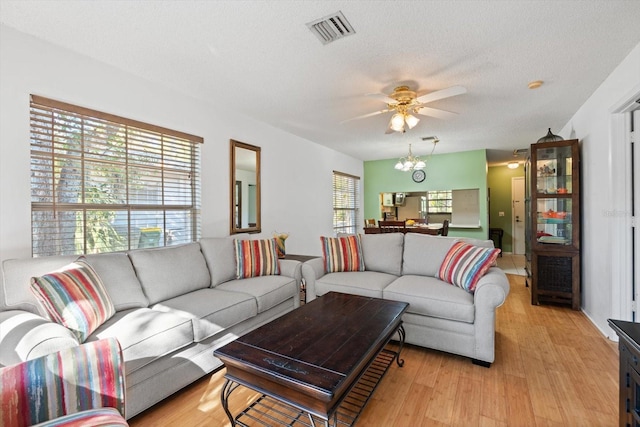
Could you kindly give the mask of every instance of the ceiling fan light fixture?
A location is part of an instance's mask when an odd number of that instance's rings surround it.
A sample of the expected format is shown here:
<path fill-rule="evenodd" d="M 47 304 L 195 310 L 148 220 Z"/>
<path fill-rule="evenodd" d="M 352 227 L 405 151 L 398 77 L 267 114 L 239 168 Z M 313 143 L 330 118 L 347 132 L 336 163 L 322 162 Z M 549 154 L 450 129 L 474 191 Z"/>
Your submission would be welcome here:
<path fill-rule="evenodd" d="M 402 170 L 403 168 L 403 164 L 401 160 L 400 160 L 396 163 L 395 168 L 397 170 Z"/>
<path fill-rule="evenodd" d="M 390 123 L 390 128 L 397 132 L 401 132 L 404 131 L 404 118 L 402 114 L 398 113 L 397 113 L 392 116 Z"/>
<path fill-rule="evenodd" d="M 405 121 L 410 130 L 411 129 L 417 125 L 420 120 L 420 119 L 412 115 L 408 114 L 406 114 L 405 117 Z"/>
<path fill-rule="evenodd" d="M 414 165 L 414 169 L 424 169 L 426 167 L 426 163 L 422 160 L 418 160 L 418 162 Z"/>

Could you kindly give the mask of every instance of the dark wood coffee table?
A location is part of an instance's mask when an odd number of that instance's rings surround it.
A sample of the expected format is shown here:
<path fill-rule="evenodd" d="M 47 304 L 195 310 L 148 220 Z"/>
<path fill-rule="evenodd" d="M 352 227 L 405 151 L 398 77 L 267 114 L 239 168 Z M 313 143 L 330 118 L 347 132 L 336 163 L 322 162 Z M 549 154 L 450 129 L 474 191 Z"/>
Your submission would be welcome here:
<path fill-rule="evenodd" d="M 404 341 L 404 331 L 400 317 L 408 307 L 406 303 L 332 292 L 314 300 L 214 351 L 214 355 L 223 361 L 227 370 L 221 397 L 222 403 L 232 425 L 246 425 L 244 420 L 263 420 L 257 424 L 267 425 L 314 426 L 318 421 L 324 425 L 353 424 L 383 375 L 394 360 L 402 367 L 403 362 L 399 357 Z M 262 398 L 234 418 L 228 408 L 228 401 L 231 394 L 240 384 L 262 393 Z M 397 352 L 385 347 L 396 332 L 400 338 Z M 273 404 L 265 403 L 265 399 Z"/>

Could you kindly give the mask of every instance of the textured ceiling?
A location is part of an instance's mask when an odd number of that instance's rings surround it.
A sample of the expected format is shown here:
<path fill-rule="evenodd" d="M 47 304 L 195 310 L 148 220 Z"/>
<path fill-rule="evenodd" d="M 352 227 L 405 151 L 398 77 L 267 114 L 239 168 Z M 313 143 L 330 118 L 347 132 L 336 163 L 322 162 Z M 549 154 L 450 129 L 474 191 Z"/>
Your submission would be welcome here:
<path fill-rule="evenodd" d="M 224 105 L 299 136 L 363 160 L 393 158 L 406 154 L 408 143 L 412 143 L 414 154 L 427 154 L 432 146 L 421 137 L 436 135 L 440 140 L 436 153 L 453 152 L 488 148 L 491 163 L 511 161 L 513 149 L 526 147 L 546 133 L 548 127 L 557 132 L 615 68 L 640 41 L 640 1 L 599 0 L 567 1 L 235 1 L 59 1 L 0 0 L 0 22 L 6 25 L 219 106 Z M 429 106 L 459 113 L 453 120 L 424 117 L 416 127 L 404 134 L 385 135 L 390 113 L 341 124 L 341 121 L 384 108 L 386 104 L 365 94 L 387 92 L 403 82 L 422 94 L 460 84 L 468 93 L 434 102 Z M 341 10 L 355 30 L 355 34 L 323 46 L 305 24 Z M 540 79 L 546 83 L 538 90 L 528 90 L 527 82 Z"/>

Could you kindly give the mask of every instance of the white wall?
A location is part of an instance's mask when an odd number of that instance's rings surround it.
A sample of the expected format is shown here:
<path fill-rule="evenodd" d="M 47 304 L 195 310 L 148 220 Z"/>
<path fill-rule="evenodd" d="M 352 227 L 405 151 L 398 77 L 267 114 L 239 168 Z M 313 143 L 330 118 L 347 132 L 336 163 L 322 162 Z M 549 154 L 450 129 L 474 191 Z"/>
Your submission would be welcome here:
<path fill-rule="evenodd" d="M 628 211 L 628 192 L 624 188 L 629 182 L 626 166 L 628 159 L 622 146 L 624 142 L 616 128 L 618 121 L 613 118 L 616 108 L 626 99 L 640 96 L 640 44 L 638 44 L 582 106 L 559 133 L 565 139 L 577 139 L 581 140 L 582 188 L 583 199 L 582 210 L 582 309 L 605 335 L 614 336 L 607 324 L 607 318 L 621 315 L 616 308 L 619 304 L 618 289 L 628 285 L 620 283 L 620 269 L 630 269 L 630 260 L 625 260 L 625 250 L 620 250 L 620 243 L 625 237 L 621 222 L 630 222 Z"/>
<path fill-rule="evenodd" d="M 290 232 L 287 244 L 287 253 L 321 254 L 319 235 L 332 235 L 332 171 L 336 170 L 359 176 L 364 175 L 361 161 L 245 117 L 239 117 L 215 106 L 217 100 L 213 99 L 208 103 L 187 96 L 64 49 L 0 25 L 0 259 L 31 256 L 30 184 L 29 95 L 35 94 L 204 137 L 202 150 L 202 236 L 226 236 L 229 229 L 229 140 L 234 139 L 262 147 L 262 236 L 270 237 L 274 230 Z"/>

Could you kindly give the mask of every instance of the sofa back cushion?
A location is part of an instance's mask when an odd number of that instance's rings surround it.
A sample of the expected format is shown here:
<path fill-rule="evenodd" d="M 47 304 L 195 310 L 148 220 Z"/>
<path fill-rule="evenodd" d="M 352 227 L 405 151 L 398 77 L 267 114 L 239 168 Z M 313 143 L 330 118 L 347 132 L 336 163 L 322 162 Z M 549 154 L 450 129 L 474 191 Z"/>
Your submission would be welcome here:
<path fill-rule="evenodd" d="M 120 311 L 133 308 L 147 307 L 149 303 L 142 289 L 130 260 L 126 253 L 107 253 L 96 255 L 85 255 L 87 261 L 95 270 L 102 280 L 114 306 L 116 311 Z"/>
<path fill-rule="evenodd" d="M 178 246 L 152 249 L 135 250 L 128 253 L 145 294 L 149 300 L 149 304 L 154 304 L 199 289 L 209 287 L 211 280 L 205 259 L 197 242 Z"/>
<path fill-rule="evenodd" d="M 403 249 L 403 243 L 405 238 L 402 233 L 385 233 L 383 234 L 365 234 L 361 236 L 361 240 L 364 260 L 366 270 L 380 272 L 400 276 L 402 271 Z"/>
<path fill-rule="evenodd" d="M 4 260 L 2 264 L 2 284 L 0 288 L 0 310 L 19 309 L 42 315 L 46 314 L 30 290 L 30 279 L 57 270 L 74 261 L 78 258 L 77 254 L 68 256 L 55 256 Z M 124 253 L 111 253 L 109 254 L 87 255 L 86 260 L 95 270 L 102 280 L 117 312 L 118 311 L 136 307 L 148 307 L 148 301 L 136 276 L 128 256 Z"/>
<path fill-rule="evenodd" d="M 435 236 L 415 233 L 407 233 L 405 236 L 402 269 L 403 275 L 419 275 L 432 277 L 436 277 L 439 269 L 449 249 L 457 239 L 452 237 Z"/>
<path fill-rule="evenodd" d="M 211 279 L 211 287 L 236 279 L 237 268 L 236 264 L 235 239 L 249 239 L 247 235 L 235 235 L 237 236 L 225 237 L 202 238 L 200 241 L 201 250 L 209 270 Z"/>

